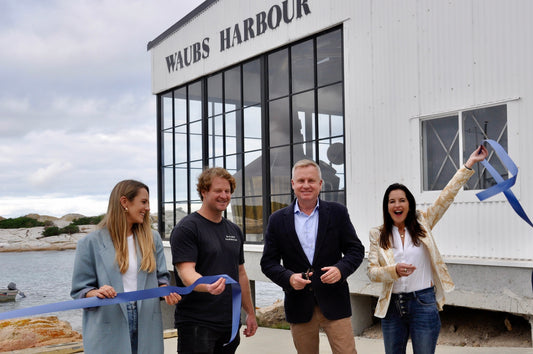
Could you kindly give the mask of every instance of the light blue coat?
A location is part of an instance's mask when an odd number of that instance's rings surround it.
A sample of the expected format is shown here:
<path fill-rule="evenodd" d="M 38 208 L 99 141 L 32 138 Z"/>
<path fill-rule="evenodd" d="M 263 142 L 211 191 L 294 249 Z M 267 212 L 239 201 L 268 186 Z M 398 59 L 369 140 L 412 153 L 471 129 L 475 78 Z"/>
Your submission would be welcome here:
<path fill-rule="evenodd" d="M 117 293 L 124 292 L 122 277 L 115 259 L 115 250 L 108 230 L 104 228 L 91 233 L 78 241 L 73 272 L 71 295 L 74 299 L 83 298 L 88 291 L 106 285 L 111 285 Z M 126 303 L 87 309 L 83 309 L 83 344 L 85 353 L 111 353 L 116 354 L 131 353 L 128 319 Z M 138 321 L 138 353 L 164 353 L 163 334 L 161 311 L 159 298 L 137 301 Z M 155 272 L 149 273 L 139 271 L 137 277 L 137 284 L 138 290 L 153 288 L 169 283 L 169 273 L 167 269 L 162 242 L 158 233 L 153 230 L 157 268 Z M 140 260 L 140 251 L 137 246 L 137 256 Z"/>

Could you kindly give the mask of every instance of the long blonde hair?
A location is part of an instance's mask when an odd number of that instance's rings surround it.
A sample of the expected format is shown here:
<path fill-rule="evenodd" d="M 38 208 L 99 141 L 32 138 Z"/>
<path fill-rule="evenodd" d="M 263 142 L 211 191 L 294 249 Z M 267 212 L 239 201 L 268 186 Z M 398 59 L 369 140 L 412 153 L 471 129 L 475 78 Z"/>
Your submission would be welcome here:
<path fill-rule="evenodd" d="M 128 236 L 126 212 L 119 201 L 122 196 L 126 197 L 129 201 L 133 201 L 139 192 L 139 190 L 144 188 L 149 194 L 149 188 L 144 183 L 133 180 L 123 180 L 116 185 L 110 194 L 107 213 L 99 225 L 102 228 L 107 228 L 110 234 L 115 249 L 116 255 L 115 259 L 122 274 L 126 272 L 129 266 L 127 237 Z M 141 262 L 140 269 L 150 273 L 156 270 L 155 248 L 151 226 L 149 213 L 146 213 L 142 224 L 137 223 L 132 225 L 132 230 L 135 236 L 140 249 L 142 258 Z"/>

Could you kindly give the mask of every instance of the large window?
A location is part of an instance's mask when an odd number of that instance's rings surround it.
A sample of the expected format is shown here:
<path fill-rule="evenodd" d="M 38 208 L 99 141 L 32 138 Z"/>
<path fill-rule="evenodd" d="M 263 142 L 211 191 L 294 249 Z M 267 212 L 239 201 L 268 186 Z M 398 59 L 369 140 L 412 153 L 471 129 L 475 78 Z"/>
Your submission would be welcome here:
<path fill-rule="evenodd" d="M 459 167 L 466 161 L 474 149 L 480 145 L 483 140 L 490 139 L 497 141 L 507 151 L 507 105 L 500 105 L 490 107 L 461 111 L 442 117 L 423 120 L 421 126 L 422 135 L 423 167 L 423 189 L 427 191 L 443 189 Z M 477 177 L 469 180 L 464 189 L 484 189 L 496 183 L 490 174 L 485 170 L 481 164 L 474 165 Z M 490 154 L 488 160 L 501 175 L 506 179 L 507 171 L 495 154 Z"/>
<path fill-rule="evenodd" d="M 272 212 L 291 203 L 294 197 L 290 184 L 292 164 L 303 158 L 312 159 L 320 164 L 324 181 L 321 198 L 345 203 L 344 150 L 344 115 L 342 29 L 334 29 L 287 46 L 159 95 L 159 111 L 161 155 L 160 162 L 160 230 L 167 238 L 175 224 L 185 215 L 198 210 L 201 204 L 196 188 L 196 180 L 204 167 L 219 166 L 226 168 L 237 179 L 237 186 L 225 216 L 240 226 L 245 234 L 247 242 L 262 242 L 267 219 Z"/>

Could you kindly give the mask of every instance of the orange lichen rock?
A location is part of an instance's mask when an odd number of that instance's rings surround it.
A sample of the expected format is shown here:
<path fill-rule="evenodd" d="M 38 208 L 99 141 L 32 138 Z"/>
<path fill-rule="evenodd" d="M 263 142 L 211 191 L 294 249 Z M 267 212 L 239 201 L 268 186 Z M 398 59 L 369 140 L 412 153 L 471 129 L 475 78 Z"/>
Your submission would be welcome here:
<path fill-rule="evenodd" d="M 55 316 L 49 316 L 47 317 L 42 317 L 26 318 L 0 321 L 0 351 L 10 351 L 58 344 L 76 342 L 82 341 L 82 335 L 78 332 L 73 330 L 69 322 L 61 321 Z"/>

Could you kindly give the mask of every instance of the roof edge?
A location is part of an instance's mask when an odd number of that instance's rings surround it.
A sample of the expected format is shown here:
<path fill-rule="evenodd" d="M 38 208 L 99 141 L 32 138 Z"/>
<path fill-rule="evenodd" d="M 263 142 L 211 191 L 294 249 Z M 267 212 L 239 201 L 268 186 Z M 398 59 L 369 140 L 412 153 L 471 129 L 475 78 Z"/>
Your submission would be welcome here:
<path fill-rule="evenodd" d="M 161 34 L 151 41 L 148 42 L 147 47 L 147 51 L 151 50 L 152 48 L 156 46 L 172 34 L 178 30 L 187 23 L 214 3 L 219 0 L 206 0 L 185 16 Z"/>

